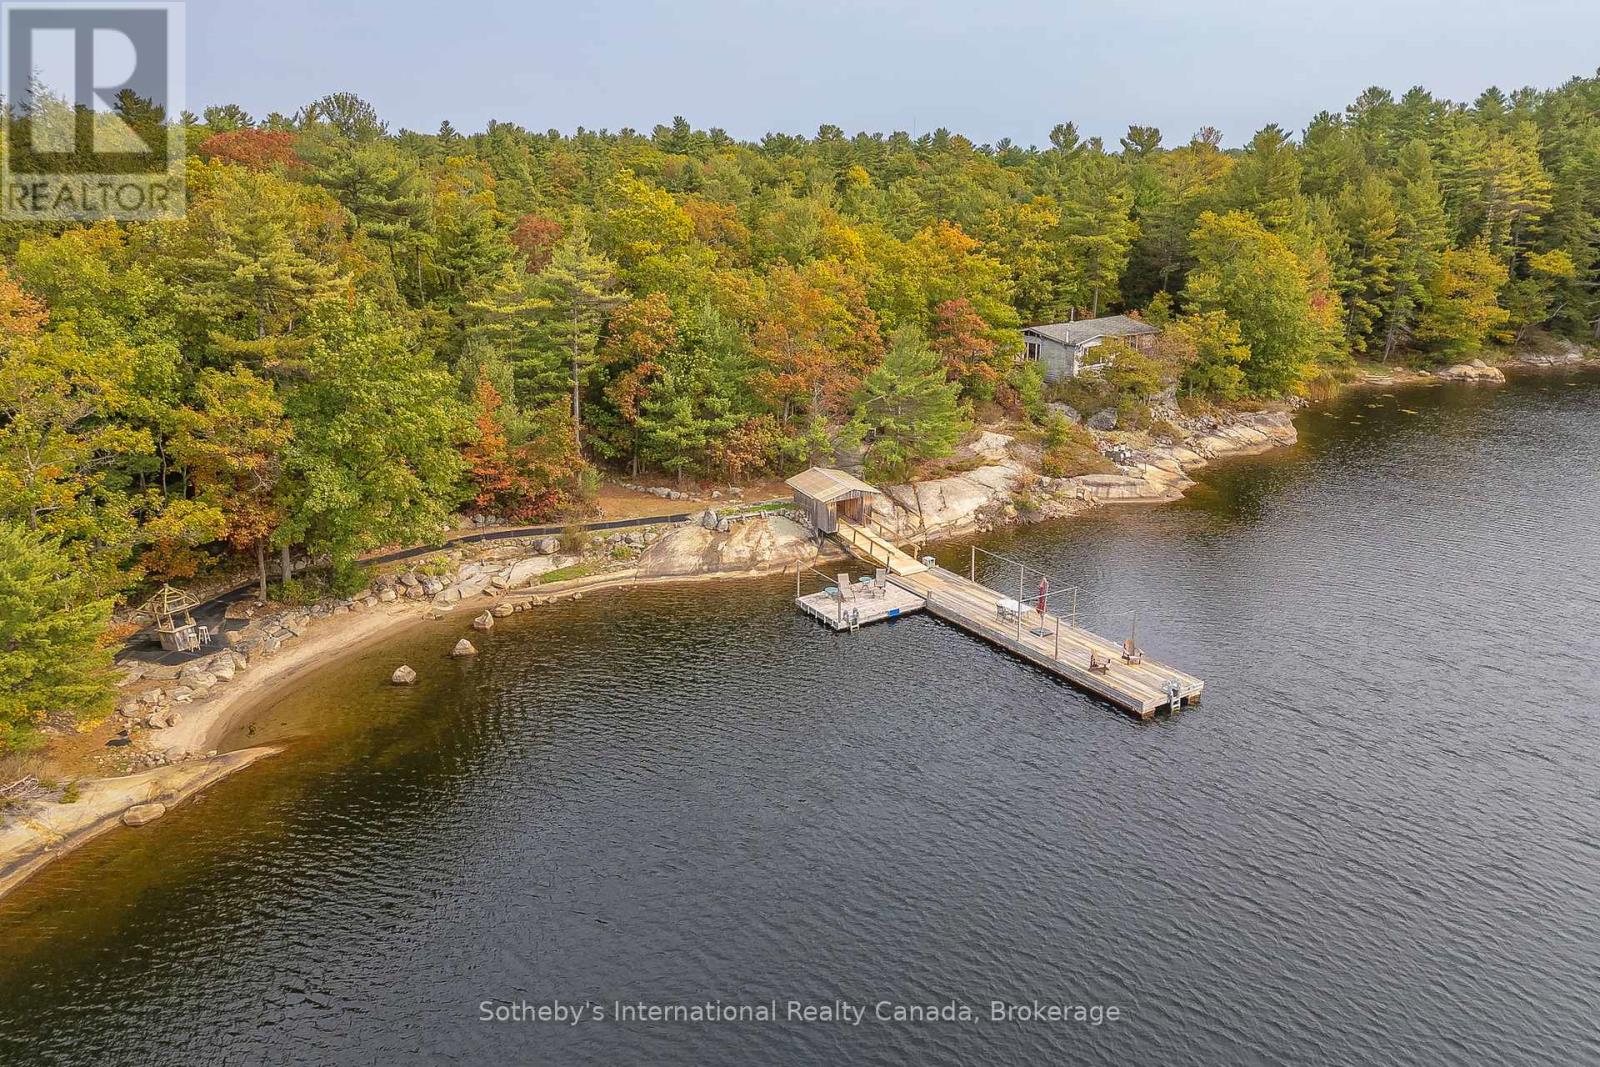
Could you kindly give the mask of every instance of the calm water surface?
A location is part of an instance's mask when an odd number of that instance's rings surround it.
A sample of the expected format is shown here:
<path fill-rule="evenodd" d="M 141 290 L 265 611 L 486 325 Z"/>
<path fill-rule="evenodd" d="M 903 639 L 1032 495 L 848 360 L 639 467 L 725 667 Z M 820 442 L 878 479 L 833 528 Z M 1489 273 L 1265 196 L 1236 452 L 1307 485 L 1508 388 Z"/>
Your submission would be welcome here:
<path fill-rule="evenodd" d="M 1600 1062 L 1595 1006 L 1600 994 L 1600 637 L 1600 380 L 1543 376 L 1500 389 L 1438 389 L 1353 397 L 1302 417 L 1301 447 L 1216 468 L 1184 503 L 1100 515 L 983 541 L 1081 585 L 1099 627 L 1119 636 L 1133 610 L 1149 650 L 1207 679 L 1206 703 L 1169 721 L 1141 725 L 944 624 L 918 617 L 837 637 L 797 615 L 784 580 L 630 591 L 506 620 L 466 665 L 445 658 L 460 622 L 434 625 L 305 680 L 237 740 L 289 739 L 292 752 L 220 785 L 151 828 L 108 835 L 0 904 L 0 1063 L 31 1064 L 787 1063 L 1572 1064 Z M 479 1023 L 480 1001 L 959 1002 L 986 1012 L 989 999 L 1119 1005 L 1117 1024 L 841 1024 Z M 384 684 L 398 661 L 418 666 L 424 684 L 405 691 Z"/>

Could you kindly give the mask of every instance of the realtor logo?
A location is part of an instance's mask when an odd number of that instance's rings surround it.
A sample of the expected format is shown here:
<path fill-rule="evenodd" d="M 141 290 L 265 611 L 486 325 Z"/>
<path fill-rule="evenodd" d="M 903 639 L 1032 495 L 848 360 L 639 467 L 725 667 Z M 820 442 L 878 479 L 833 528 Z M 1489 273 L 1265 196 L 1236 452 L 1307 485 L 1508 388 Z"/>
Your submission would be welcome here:
<path fill-rule="evenodd" d="M 183 215 L 186 143 L 183 106 L 183 4 L 178 2 L 62 3 L 7 0 L 0 4 L 0 80 L 5 97 L 0 109 L 0 219 L 39 221 L 114 219 L 135 221 L 174 218 Z"/>

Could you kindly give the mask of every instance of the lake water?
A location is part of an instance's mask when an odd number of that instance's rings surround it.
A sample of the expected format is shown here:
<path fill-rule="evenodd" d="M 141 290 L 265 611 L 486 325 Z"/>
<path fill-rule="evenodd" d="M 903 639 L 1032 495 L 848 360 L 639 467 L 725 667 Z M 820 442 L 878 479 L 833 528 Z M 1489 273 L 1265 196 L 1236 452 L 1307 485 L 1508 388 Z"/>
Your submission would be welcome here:
<path fill-rule="evenodd" d="M 1182 503 L 1100 513 L 980 541 L 1084 587 L 1082 610 L 1119 638 L 1134 611 L 1147 649 L 1207 680 L 1204 705 L 1142 725 L 949 626 L 920 616 L 837 636 L 796 614 L 786 580 L 639 589 L 505 619 L 471 663 L 445 658 L 461 620 L 430 625 L 307 679 L 240 732 L 239 743 L 287 737 L 291 748 L 141 831 L 117 831 L 52 867 L 0 906 L 0 1062 L 22 1064 L 779 1063 L 1572 1064 L 1600 1062 L 1600 739 L 1600 378 L 1526 376 L 1505 389 L 1454 387 L 1353 395 L 1302 416 L 1300 447 L 1216 466 Z M 779 1022 L 481 1022 L 482 1002 L 764 1005 L 778 1001 Z M 991 1000 L 1117 1006 L 1115 1023 L 990 1021 Z M 877 1002 L 972 1006 L 975 1022 L 895 1022 L 874 1018 Z M 861 1024 L 784 1021 L 787 1000 L 826 1005 L 838 998 L 868 1008 Z M 385 684 L 402 660 L 422 672 L 414 690 Z M 943 560 L 964 570 L 967 547 L 946 545 Z"/>

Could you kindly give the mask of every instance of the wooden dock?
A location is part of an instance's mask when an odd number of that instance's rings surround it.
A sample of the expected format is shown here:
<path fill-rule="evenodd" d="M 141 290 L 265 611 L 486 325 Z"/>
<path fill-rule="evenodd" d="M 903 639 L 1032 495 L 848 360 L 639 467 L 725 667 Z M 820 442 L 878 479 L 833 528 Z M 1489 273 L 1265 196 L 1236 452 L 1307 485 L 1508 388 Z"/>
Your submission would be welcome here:
<path fill-rule="evenodd" d="M 925 563 L 899 549 L 884 533 L 840 519 L 835 537 L 853 556 L 888 571 L 888 582 L 921 602 L 927 611 L 1021 657 L 1056 676 L 1143 719 L 1199 701 L 1204 687 L 1203 681 L 1144 655 L 1124 656 L 1125 646 L 1096 634 L 1049 610 L 1041 614 L 1033 604 L 1026 604 L 952 571 Z"/>
<path fill-rule="evenodd" d="M 1199 701 L 1204 682 L 1144 655 L 1135 664 L 1124 660 L 1122 645 L 1073 625 L 1052 612 L 1041 615 L 1028 605 L 1002 616 L 996 605 L 1016 601 L 944 568 L 935 567 L 911 576 L 891 576 L 890 581 L 922 598 L 927 611 L 1001 647 L 1143 719 Z M 1103 670 L 1090 670 L 1091 654 L 1105 666 Z"/>

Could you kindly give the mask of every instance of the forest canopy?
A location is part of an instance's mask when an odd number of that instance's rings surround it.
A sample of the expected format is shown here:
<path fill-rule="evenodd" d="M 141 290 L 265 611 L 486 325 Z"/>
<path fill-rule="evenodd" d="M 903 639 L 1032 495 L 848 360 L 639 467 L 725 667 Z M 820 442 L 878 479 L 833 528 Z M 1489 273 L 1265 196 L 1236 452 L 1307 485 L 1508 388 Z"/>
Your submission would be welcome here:
<path fill-rule="evenodd" d="M 376 545 L 432 540 L 461 508 L 523 522 L 573 516 L 603 471 L 739 480 L 819 460 L 864 464 L 871 476 L 900 477 L 950 449 L 973 421 L 1045 421 L 1037 371 L 1020 360 L 1020 325 L 1122 311 L 1165 326 L 1170 377 L 1186 393 L 1221 401 L 1290 396 L 1355 358 L 1443 361 L 1540 330 L 1592 338 L 1600 316 L 1600 79 L 1577 78 L 1553 90 L 1486 91 L 1470 104 L 1372 88 L 1341 111 L 1317 114 L 1297 137 L 1270 125 L 1233 150 L 1209 127 L 1182 141 L 1139 125 L 1111 146 L 1060 123 L 1041 147 L 975 143 L 954 132 L 770 134 L 754 144 L 679 119 L 651 130 L 539 132 L 496 121 L 479 133 L 395 131 L 362 99 L 344 92 L 259 120 L 232 104 L 185 116 L 189 213 L 181 221 L 0 226 L 0 522 L 42 568 L 81 576 L 74 595 L 85 606 L 125 596 L 140 583 L 248 563 L 266 586 L 270 562 L 293 551 L 343 564 Z"/>

